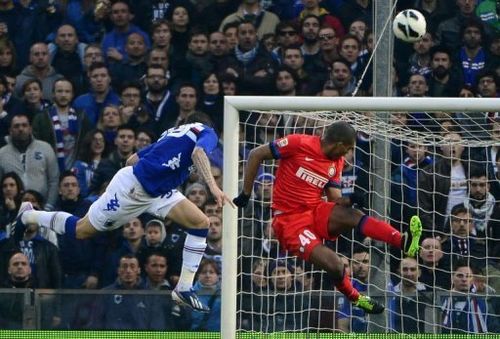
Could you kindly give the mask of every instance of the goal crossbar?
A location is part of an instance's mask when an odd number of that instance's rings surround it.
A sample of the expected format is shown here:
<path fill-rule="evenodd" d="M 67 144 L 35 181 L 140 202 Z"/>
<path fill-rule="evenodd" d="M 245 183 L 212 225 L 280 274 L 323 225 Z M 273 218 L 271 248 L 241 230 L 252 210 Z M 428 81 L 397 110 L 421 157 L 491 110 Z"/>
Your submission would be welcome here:
<path fill-rule="evenodd" d="M 224 159 L 223 170 L 224 175 L 223 188 L 225 193 L 232 198 L 238 195 L 238 174 L 239 110 L 281 110 L 286 111 L 303 110 L 358 111 L 391 112 L 403 111 L 410 112 L 420 111 L 433 112 L 488 112 L 500 110 L 500 100 L 487 98 L 404 98 L 370 97 L 293 97 L 239 96 L 226 96 L 224 102 L 224 144 L 223 155 Z M 227 339 L 236 338 L 237 320 L 237 264 L 238 210 L 226 205 L 223 212 L 223 251 L 222 272 L 222 306 L 221 337 Z"/>

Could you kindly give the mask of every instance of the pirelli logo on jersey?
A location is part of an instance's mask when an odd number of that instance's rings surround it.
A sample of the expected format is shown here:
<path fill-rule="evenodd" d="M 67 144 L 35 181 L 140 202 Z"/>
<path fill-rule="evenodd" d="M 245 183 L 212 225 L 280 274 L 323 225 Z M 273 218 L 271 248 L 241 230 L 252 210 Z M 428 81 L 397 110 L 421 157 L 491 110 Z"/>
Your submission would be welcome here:
<path fill-rule="evenodd" d="M 296 173 L 296 176 L 301 179 L 312 185 L 322 189 L 328 183 L 328 179 L 321 176 L 309 170 L 302 168 L 304 167 L 299 167 L 299 168 Z"/>

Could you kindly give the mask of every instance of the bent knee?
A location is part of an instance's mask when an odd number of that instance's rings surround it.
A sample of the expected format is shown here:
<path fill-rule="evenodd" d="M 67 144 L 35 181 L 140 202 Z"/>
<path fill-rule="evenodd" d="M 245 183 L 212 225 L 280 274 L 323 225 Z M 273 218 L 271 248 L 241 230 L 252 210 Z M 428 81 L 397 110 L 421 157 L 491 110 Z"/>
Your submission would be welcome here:
<path fill-rule="evenodd" d="M 205 215 L 201 216 L 195 220 L 193 220 L 192 225 L 189 226 L 192 228 L 201 229 L 208 228 L 210 224 L 210 222 L 209 218 Z"/>

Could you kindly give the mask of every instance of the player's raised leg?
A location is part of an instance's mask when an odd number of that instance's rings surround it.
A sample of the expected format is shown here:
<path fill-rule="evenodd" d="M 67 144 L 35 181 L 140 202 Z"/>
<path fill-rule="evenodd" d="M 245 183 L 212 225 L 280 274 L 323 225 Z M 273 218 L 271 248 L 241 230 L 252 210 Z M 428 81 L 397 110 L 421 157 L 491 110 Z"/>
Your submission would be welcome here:
<path fill-rule="evenodd" d="M 422 225 L 418 216 L 412 216 L 410 223 L 410 228 L 409 232 L 401 233 L 386 222 L 364 214 L 362 211 L 349 207 L 344 206 L 337 204 L 331 211 L 328 223 L 328 228 L 330 235 L 337 236 L 344 232 L 352 229 L 358 227 L 361 233 L 366 236 L 376 240 L 382 241 L 402 250 L 407 256 L 414 257 L 418 254 L 420 240 L 422 232 Z"/>
<path fill-rule="evenodd" d="M 384 306 L 376 301 L 365 295 L 360 294 L 353 286 L 350 277 L 345 272 L 343 263 L 339 256 L 331 249 L 323 245 L 317 245 L 312 251 L 309 257 L 310 262 L 324 270 L 330 274 L 334 282 L 336 288 L 348 298 L 353 303 L 358 307 L 362 309 L 367 313 L 376 314 L 382 313 L 384 310 Z"/>
<path fill-rule="evenodd" d="M 172 293 L 173 300 L 191 307 L 196 310 L 203 312 L 209 312 L 210 310 L 208 306 L 204 304 L 192 290 L 193 282 L 194 278 L 204 254 L 206 246 L 206 237 L 208 233 L 209 221 L 208 217 L 195 205 L 187 199 L 183 199 L 172 208 L 166 217 L 187 228 L 187 234 L 184 245 L 183 252 L 183 260 L 181 273 L 175 289 Z"/>

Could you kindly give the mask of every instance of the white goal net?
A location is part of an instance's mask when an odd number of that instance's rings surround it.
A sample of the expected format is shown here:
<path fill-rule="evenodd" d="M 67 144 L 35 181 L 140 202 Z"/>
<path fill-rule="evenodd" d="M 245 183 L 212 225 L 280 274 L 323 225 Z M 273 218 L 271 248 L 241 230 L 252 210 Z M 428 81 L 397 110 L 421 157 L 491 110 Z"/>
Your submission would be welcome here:
<path fill-rule="evenodd" d="M 224 146 L 224 190 L 234 197 L 240 190 L 248 152 L 253 148 L 292 133 L 321 135 L 324 127 L 338 120 L 347 121 L 357 130 L 358 138 L 355 151 L 347 156 L 342 181 L 342 194 L 353 198 L 356 207 L 368 214 L 384 220 L 400 231 L 405 231 L 411 215 L 419 215 L 423 221 L 425 234 L 418 260 L 403 259 L 400 251 L 363 236 L 357 229 L 342 235 L 335 241 L 326 241 L 327 245 L 341 255 L 356 287 L 384 304 L 387 310 L 381 315 L 368 316 L 350 304 L 335 288 L 328 274 L 287 253 L 273 237 L 270 205 L 272 197 L 272 188 L 277 162 L 267 161 L 259 171 L 250 205 L 244 210 L 224 209 L 223 287 L 223 338 L 232 338 L 236 333 L 255 332 L 269 333 L 284 332 L 316 333 L 337 331 L 367 333 L 469 333 L 498 332 L 500 326 L 498 293 L 500 273 L 499 256 L 500 216 L 500 118 L 497 113 L 499 101 L 482 99 L 454 99 L 448 102 L 438 99 L 420 100 L 380 98 L 254 98 L 230 97 L 226 99 Z"/>

